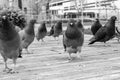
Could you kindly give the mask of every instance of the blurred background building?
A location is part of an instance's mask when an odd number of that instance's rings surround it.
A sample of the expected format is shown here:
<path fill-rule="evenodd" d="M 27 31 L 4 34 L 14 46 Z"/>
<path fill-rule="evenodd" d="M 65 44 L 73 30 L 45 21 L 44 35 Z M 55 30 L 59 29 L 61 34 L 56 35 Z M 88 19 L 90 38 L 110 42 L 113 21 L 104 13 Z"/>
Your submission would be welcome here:
<path fill-rule="evenodd" d="M 61 19 L 74 18 L 78 18 L 83 16 L 84 20 L 85 18 L 92 19 L 97 18 L 104 19 L 108 19 L 110 16 L 115 15 L 119 18 L 120 14 L 119 13 L 120 8 L 119 3 L 120 5 L 120 0 L 0 0 L 0 9 L 6 8 L 19 9 L 25 12 L 25 14 L 32 15 L 41 20 L 52 19 L 56 20 L 57 19 Z"/>
<path fill-rule="evenodd" d="M 64 15 L 64 17 L 69 17 L 76 18 L 77 16 L 81 16 L 81 12 L 83 11 L 83 16 L 91 18 L 96 18 L 96 17 L 100 18 L 104 18 L 108 19 L 109 17 L 109 16 L 113 15 L 117 15 L 118 17 L 119 13 L 119 8 L 120 0 L 52 0 L 50 4 L 50 9 L 52 13 L 52 15 Z"/>

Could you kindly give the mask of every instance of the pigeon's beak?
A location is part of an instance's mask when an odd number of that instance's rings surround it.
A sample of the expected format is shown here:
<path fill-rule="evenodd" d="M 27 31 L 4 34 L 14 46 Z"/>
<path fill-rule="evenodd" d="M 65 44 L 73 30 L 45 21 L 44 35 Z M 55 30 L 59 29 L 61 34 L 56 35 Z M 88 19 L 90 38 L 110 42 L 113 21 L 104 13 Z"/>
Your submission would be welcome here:
<path fill-rule="evenodd" d="M 2 16 L 2 17 L 5 21 L 6 17 L 6 16 Z"/>
<path fill-rule="evenodd" d="M 70 23 L 70 25 L 73 25 L 73 23 Z"/>

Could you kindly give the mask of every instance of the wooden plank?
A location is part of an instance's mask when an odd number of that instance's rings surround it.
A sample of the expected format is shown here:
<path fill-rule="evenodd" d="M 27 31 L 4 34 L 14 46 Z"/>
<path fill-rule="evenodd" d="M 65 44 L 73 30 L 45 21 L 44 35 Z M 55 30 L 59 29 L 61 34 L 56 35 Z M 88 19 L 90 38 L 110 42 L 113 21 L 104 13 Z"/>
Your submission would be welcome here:
<path fill-rule="evenodd" d="M 33 54 L 23 54 L 23 58 L 22 59 L 18 59 L 17 64 L 17 70 L 20 72 L 17 74 L 11 74 L 3 73 L 2 71 L 4 67 L 3 60 L 2 62 L 2 57 L 0 57 L 0 80 L 119 80 L 120 72 L 120 54 L 119 56 L 120 50 L 120 43 L 119 45 L 115 39 L 114 39 L 108 42 L 108 44 L 111 46 L 106 47 L 105 48 L 103 43 L 96 43 L 92 46 L 89 46 L 87 45 L 89 41 L 88 41 L 91 36 L 87 35 L 85 35 L 85 41 L 81 55 L 81 57 L 80 59 L 76 57 L 76 53 L 72 55 L 74 59 L 73 61 L 69 62 L 68 61 L 68 55 L 67 53 L 63 53 L 62 38 L 62 36 L 60 36 L 60 41 L 59 39 L 60 44 L 57 44 L 57 41 L 54 40 L 54 38 L 46 37 L 45 39 L 46 43 L 45 45 L 41 45 L 41 42 L 34 40 L 34 42 L 30 45 L 29 50 L 33 52 Z M 8 62 L 9 67 L 12 67 L 12 62 L 10 59 Z M 63 54 L 58 54 L 61 53 Z"/>

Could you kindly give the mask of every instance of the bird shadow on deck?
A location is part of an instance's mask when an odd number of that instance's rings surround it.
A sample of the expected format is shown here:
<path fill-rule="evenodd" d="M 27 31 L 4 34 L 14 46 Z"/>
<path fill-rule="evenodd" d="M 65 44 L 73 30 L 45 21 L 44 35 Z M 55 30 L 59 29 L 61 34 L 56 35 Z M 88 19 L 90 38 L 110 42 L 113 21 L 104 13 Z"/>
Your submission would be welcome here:
<path fill-rule="evenodd" d="M 106 44 L 92 44 L 94 45 L 89 45 L 89 47 L 101 48 L 110 47 L 112 46 L 110 44 L 104 45 Z"/>
<path fill-rule="evenodd" d="M 87 46 L 91 47 L 102 48 L 108 47 L 112 47 L 112 46 L 120 44 L 120 42 L 119 42 L 116 40 L 112 41 L 114 40 L 110 41 L 106 43 L 96 42 L 95 44 L 89 45 Z"/>

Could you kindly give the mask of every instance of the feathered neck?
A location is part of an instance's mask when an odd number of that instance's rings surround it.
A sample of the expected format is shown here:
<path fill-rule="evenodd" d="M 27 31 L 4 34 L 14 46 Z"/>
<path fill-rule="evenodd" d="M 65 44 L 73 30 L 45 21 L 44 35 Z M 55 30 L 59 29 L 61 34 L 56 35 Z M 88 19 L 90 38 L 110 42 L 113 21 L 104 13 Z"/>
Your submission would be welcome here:
<path fill-rule="evenodd" d="M 66 38 L 67 37 L 70 39 L 75 39 L 80 37 L 81 35 L 78 29 L 79 28 L 73 27 L 68 27 L 65 33 L 66 34 Z"/>

